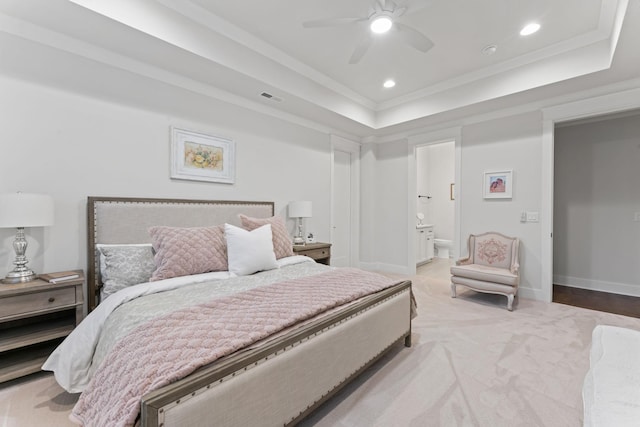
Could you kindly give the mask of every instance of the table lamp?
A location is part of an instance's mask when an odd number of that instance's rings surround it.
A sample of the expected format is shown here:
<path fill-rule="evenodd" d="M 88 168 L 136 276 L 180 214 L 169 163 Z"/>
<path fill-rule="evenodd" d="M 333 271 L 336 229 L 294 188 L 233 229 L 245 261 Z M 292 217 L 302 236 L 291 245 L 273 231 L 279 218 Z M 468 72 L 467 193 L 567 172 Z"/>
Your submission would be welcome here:
<path fill-rule="evenodd" d="M 16 228 L 17 232 L 13 245 L 16 255 L 14 263 L 15 267 L 1 282 L 6 283 L 19 283 L 26 282 L 36 279 L 36 274 L 26 266 L 28 261 L 25 255 L 27 247 L 27 243 L 24 232 L 24 228 L 49 226 L 53 224 L 54 212 L 53 198 L 48 195 L 18 192 L 14 193 L 0 194 L 0 228 Z"/>
<path fill-rule="evenodd" d="M 312 201 L 294 201 L 289 203 L 288 207 L 289 217 L 297 219 L 298 229 L 298 234 L 294 237 L 293 242 L 294 245 L 304 245 L 305 241 L 303 236 L 302 225 L 302 218 L 307 218 L 312 217 Z"/>

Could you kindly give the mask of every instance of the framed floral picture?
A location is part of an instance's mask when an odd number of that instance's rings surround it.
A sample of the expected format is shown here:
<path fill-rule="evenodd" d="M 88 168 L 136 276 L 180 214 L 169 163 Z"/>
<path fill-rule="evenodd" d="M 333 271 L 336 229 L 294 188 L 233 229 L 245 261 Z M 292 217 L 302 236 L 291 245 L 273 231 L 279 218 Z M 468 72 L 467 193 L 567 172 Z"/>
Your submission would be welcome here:
<path fill-rule="evenodd" d="M 235 142 L 230 139 L 172 127 L 171 132 L 171 178 L 178 179 L 224 183 L 233 184 L 235 179 Z"/>
<path fill-rule="evenodd" d="M 513 182 L 513 170 L 504 170 L 502 171 L 488 171 L 484 173 L 483 188 L 483 197 L 486 199 L 508 199 L 512 198 Z"/>

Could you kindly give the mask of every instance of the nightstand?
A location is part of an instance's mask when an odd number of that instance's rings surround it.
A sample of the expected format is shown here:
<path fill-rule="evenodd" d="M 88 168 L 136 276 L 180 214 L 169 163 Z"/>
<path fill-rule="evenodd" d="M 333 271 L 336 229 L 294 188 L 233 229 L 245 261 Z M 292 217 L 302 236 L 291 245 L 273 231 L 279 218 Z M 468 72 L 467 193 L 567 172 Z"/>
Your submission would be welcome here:
<path fill-rule="evenodd" d="M 79 278 L 55 284 L 40 279 L 18 284 L 0 284 L 0 383 L 32 373 L 40 371 L 42 364 L 59 343 L 68 335 L 83 318 L 83 295 L 84 273 L 78 270 Z"/>
<path fill-rule="evenodd" d="M 307 256 L 313 258 L 317 262 L 322 264 L 329 265 L 330 263 L 331 251 L 331 243 L 319 243 L 308 243 L 305 245 L 294 245 L 293 248 L 294 254 Z"/>

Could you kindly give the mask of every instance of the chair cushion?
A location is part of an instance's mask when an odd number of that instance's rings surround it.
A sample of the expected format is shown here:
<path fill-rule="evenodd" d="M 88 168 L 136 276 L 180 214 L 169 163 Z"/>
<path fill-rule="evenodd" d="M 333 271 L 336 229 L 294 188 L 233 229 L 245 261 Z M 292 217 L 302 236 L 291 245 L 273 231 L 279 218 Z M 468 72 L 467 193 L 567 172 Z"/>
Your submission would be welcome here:
<path fill-rule="evenodd" d="M 519 287 L 492 282 L 483 281 L 457 276 L 452 276 L 451 279 L 452 284 L 459 285 L 463 285 L 476 291 L 500 294 L 507 296 L 511 294 L 515 296 Z"/>
<path fill-rule="evenodd" d="M 473 250 L 473 262 L 477 264 L 501 268 L 508 268 L 511 266 L 512 246 L 514 239 L 505 237 L 497 234 L 489 233 L 484 235 L 475 236 L 475 242 Z"/>
<path fill-rule="evenodd" d="M 451 266 L 451 275 L 456 276 L 463 277 L 476 280 L 496 283 L 513 286 L 517 286 L 519 281 L 518 275 L 512 273 L 507 269 L 475 264 L 469 264 L 465 265 Z"/>

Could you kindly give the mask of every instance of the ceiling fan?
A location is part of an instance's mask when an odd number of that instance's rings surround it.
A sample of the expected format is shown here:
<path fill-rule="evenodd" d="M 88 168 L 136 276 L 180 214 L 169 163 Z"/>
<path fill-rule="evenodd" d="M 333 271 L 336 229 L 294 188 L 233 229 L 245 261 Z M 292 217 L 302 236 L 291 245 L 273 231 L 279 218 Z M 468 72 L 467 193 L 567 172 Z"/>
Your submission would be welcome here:
<path fill-rule="evenodd" d="M 302 24 L 304 28 L 332 27 L 346 25 L 363 23 L 368 22 L 371 32 L 367 31 L 363 38 L 358 44 L 349 60 L 349 64 L 355 64 L 359 62 L 370 47 L 373 42 L 375 33 L 380 34 L 392 30 L 412 47 L 422 52 L 427 52 L 435 45 L 429 38 L 413 27 L 398 22 L 399 18 L 409 11 L 413 12 L 421 7 L 412 5 L 422 0 L 375 0 L 369 11 L 368 15 L 363 17 L 348 17 L 323 19 L 307 21 Z"/>

